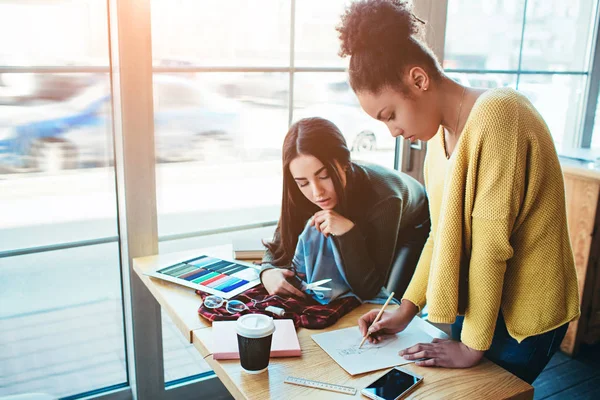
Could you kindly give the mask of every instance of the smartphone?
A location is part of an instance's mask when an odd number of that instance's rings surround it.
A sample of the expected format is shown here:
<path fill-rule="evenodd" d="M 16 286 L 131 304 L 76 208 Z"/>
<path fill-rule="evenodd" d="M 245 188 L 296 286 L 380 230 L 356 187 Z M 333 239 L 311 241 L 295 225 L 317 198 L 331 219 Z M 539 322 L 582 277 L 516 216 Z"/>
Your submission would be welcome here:
<path fill-rule="evenodd" d="M 407 395 L 412 391 L 423 381 L 423 377 L 398 367 L 394 368 L 362 390 L 361 394 L 369 398 L 376 400 L 395 400 L 400 399 Z"/>

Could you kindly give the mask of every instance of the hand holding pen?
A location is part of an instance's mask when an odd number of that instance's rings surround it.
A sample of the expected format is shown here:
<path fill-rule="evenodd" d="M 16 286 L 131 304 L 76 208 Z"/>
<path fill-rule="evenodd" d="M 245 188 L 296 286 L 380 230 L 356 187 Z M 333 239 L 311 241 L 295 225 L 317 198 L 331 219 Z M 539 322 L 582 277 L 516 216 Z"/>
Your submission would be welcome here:
<path fill-rule="evenodd" d="M 371 343 L 378 343 L 383 336 L 397 333 L 403 331 L 409 324 L 417 313 L 418 309 L 414 304 L 409 301 L 403 301 L 400 307 L 394 311 L 383 311 L 379 319 L 376 321 L 377 316 L 381 310 L 376 309 L 372 310 L 361 316 L 358 322 L 360 332 L 365 339 Z"/>

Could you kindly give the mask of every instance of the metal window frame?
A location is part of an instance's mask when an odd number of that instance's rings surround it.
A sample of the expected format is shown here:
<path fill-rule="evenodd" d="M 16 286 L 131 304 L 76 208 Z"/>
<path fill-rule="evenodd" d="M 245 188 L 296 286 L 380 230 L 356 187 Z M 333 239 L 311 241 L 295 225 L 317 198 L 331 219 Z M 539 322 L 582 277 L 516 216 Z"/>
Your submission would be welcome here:
<path fill-rule="evenodd" d="M 528 0 L 525 0 L 523 8 L 523 16 L 521 30 L 521 34 L 519 48 L 518 59 L 517 70 L 520 72 L 522 68 L 523 45 L 524 43 L 525 33 L 527 21 L 527 16 Z M 516 86 L 517 91 L 519 86 L 520 80 L 520 75 L 521 74 L 517 73 Z"/>
<path fill-rule="evenodd" d="M 132 395 L 131 388 L 126 384 L 121 384 L 112 386 L 107 388 L 102 388 L 66 397 L 61 399 L 62 400 L 84 399 L 105 400 L 128 400 L 132 399 Z"/>
<path fill-rule="evenodd" d="M 590 74 L 585 71 L 555 71 L 547 70 L 549 71 L 537 70 L 520 70 L 516 69 L 508 70 L 496 70 L 474 69 L 448 68 L 444 69 L 445 72 L 460 73 L 485 74 L 499 74 L 522 75 L 584 75 L 586 76 Z"/>
<path fill-rule="evenodd" d="M 347 69 L 343 67 L 333 67 L 321 66 L 317 67 L 297 66 L 292 67 L 276 66 L 214 66 L 192 65 L 193 66 L 176 67 L 152 66 L 153 73 L 182 73 L 205 72 L 280 72 L 284 73 L 309 72 L 347 72 Z M 110 67 L 100 66 L 93 66 L 77 67 L 69 66 L 65 67 L 61 66 L 0 66 L 0 73 L 110 73 Z"/>
<path fill-rule="evenodd" d="M 290 7 L 290 47 L 289 70 L 289 86 L 288 109 L 288 128 L 292 124 L 294 109 L 294 82 L 295 74 L 294 70 L 295 64 L 295 24 L 296 4 L 296 0 L 291 0 Z"/>
<path fill-rule="evenodd" d="M 591 47 L 592 55 L 590 62 L 590 72 L 587 84 L 585 96 L 584 119 L 580 138 L 578 143 L 580 148 L 590 148 L 594 131 L 594 127 L 600 89 L 600 4 L 596 3 L 596 9 L 595 22 L 593 40 L 594 41 Z"/>
<path fill-rule="evenodd" d="M 111 236 L 87 240 L 60 243 L 48 245 L 37 246 L 4 251 L 0 251 L 0 259 L 5 258 L 60 250 L 118 242 L 119 236 Z M 277 220 L 269 220 L 249 224 L 230 226 L 219 228 L 180 233 L 161 236 L 158 237 L 158 243 L 162 242 L 186 239 L 215 235 L 219 234 L 237 232 L 262 228 L 276 226 L 278 222 Z"/>

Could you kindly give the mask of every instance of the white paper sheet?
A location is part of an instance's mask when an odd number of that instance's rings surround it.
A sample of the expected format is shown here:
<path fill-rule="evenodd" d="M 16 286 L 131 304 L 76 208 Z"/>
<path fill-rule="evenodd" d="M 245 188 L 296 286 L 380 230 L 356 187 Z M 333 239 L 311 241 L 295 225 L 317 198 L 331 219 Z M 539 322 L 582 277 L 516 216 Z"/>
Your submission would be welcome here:
<path fill-rule="evenodd" d="M 331 357 L 350 374 L 354 375 L 413 362 L 406 360 L 398 355 L 398 351 L 419 343 L 429 343 L 435 338 L 447 338 L 446 334 L 420 318 L 416 317 L 403 332 L 384 338 L 380 343 L 372 344 L 366 341 L 360 349 L 358 347 L 362 339 L 358 326 L 312 335 L 312 339 Z"/>

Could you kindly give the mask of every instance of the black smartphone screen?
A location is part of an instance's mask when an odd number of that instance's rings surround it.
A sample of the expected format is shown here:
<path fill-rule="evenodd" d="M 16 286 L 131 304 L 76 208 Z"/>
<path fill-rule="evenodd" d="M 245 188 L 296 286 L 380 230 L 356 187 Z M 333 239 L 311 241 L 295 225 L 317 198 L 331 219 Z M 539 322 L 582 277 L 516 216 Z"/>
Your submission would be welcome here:
<path fill-rule="evenodd" d="M 408 389 L 419 381 L 419 378 L 413 376 L 405 373 L 397 369 L 393 369 L 367 387 L 364 391 L 378 396 L 386 400 L 394 400 Z"/>

